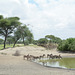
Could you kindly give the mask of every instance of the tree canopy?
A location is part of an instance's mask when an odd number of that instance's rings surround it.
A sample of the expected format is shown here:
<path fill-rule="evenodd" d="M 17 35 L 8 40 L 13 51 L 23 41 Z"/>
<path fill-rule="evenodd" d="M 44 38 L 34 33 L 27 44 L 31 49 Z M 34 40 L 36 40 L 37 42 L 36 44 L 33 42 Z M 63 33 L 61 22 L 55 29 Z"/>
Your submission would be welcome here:
<path fill-rule="evenodd" d="M 40 38 L 38 41 L 39 46 L 40 45 L 43 44 L 47 44 L 48 40 L 45 38 Z"/>
<path fill-rule="evenodd" d="M 67 39 L 62 41 L 58 46 L 58 50 L 60 51 L 67 52 L 67 51 L 71 52 L 75 52 L 75 38 L 69 38 Z"/>
<path fill-rule="evenodd" d="M 49 44 L 50 43 L 52 42 L 53 43 L 60 43 L 61 41 L 62 40 L 58 37 L 53 36 L 55 35 L 46 35 L 45 38 L 49 40 Z"/>
<path fill-rule="evenodd" d="M 24 45 L 27 45 L 24 43 L 28 43 L 28 40 L 30 44 L 31 43 L 33 38 L 33 35 L 29 29 L 26 25 L 22 25 L 24 26 L 18 26 L 14 32 L 13 41 L 14 39 L 14 47 L 15 45 L 19 39 L 23 40 Z"/>
<path fill-rule="evenodd" d="M 4 47 L 5 49 L 5 45 L 7 37 L 12 33 L 13 33 L 13 31 L 17 26 L 21 24 L 19 21 L 19 18 L 17 17 L 12 17 L 4 18 L 1 14 L 0 16 L 0 35 L 4 36 L 5 38 L 4 43 Z"/>

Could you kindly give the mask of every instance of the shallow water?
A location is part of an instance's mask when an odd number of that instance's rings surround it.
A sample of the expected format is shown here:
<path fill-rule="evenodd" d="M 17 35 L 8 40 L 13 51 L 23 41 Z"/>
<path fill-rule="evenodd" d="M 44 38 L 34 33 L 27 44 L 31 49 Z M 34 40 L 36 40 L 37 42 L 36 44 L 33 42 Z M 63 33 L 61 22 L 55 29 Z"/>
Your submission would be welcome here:
<path fill-rule="evenodd" d="M 53 67 L 58 67 L 68 69 L 75 69 L 75 58 L 68 58 L 56 59 L 45 59 L 47 58 L 43 59 L 36 62 L 40 64 L 41 64 L 41 65 Z"/>

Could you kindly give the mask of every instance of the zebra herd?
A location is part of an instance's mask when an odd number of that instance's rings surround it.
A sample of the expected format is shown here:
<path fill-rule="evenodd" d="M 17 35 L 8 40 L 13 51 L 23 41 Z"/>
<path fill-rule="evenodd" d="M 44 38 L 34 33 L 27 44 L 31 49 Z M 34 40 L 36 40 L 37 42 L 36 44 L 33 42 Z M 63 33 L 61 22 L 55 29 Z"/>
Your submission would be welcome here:
<path fill-rule="evenodd" d="M 62 58 L 60 54 L 59 55 L 47 54 L 47 58 L 51 59 L 49 58 L 56 59 L 54 58 L 58 59 L 57 58 L 61 59 Z"/>
<path fill-rule="evenodd" d="M 38 56 L 31 55 L 27 54 L 29 55 L 24 55 L 23 57 L 24 61 L 25 59 L 30 60 L 40 59 L 44 58 L 55 59 L 61 59 L 63 57 L 61 55 L 57 55 L 49 54 L 45 55 L 45 54 Z"/>

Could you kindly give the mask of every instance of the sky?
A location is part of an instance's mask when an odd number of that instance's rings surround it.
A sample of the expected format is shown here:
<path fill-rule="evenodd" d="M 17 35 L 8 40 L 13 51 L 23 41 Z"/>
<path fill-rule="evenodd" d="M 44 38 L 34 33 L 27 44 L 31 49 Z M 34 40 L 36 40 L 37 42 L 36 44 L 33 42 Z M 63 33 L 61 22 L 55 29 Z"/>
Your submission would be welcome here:
<path fill-rule="evenodd" d="M 73 38 L 75 38 L 75 0 L 0 0 L 0 15 L 3 15 L 5 17 L 12 17 L 16 16 L 19 17 L 21 22 L 27 25 L 28 25 L 28 26 L 33 34 L 34 35 L 34 39 L 36 40 L 40 38 L 44 38 L 47 35 L 53 35 L 62 39 Z"/>

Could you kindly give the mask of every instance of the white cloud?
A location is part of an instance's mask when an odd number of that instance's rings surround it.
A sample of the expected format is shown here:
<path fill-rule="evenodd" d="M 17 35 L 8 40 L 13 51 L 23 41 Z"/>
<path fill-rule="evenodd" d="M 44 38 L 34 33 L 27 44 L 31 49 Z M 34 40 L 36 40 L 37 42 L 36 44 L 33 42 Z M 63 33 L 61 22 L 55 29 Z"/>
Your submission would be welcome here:
<path fill-rule="evenodd" d="M 21 5 L 21 4 L 20 0 L 12 0 L 12 1 L 17 3 Z"/>
<path fill-rule="evenodd" d="M 30 28 L 32 28 L 32 32 L 34 33 L 35 39 L 37 39 L 46 35 L 47 34 L 52 34 L 56 36 L 58 36 L 62 38 L 63 37 L 65 38 L 64 34 L 66 35 L 67 34 L 66 29 L 69 33 L 70 30 L 70 34 L 67 35 L 67 37 L 74 36 L 73 33 L 71 36 L 71 31 L 74 31 L 75 25 L 74 27 L 75 21 L 74 23 L 75 17 L 75 0 L 34 0 L 33 3 L 29 3 L 29 0 L 10 0 L 4 1 L 6 0 L 0 0 L 0 14 L 3 14 L 5 17 L 10 16 L 17 16 L 21 18 L 21 20 L 23 23 L 32 25 L 34 26 Z M 62 31 L 64 28 L 64 32 Z M 66 34 L 65 33 L 66 31 Z"/>

